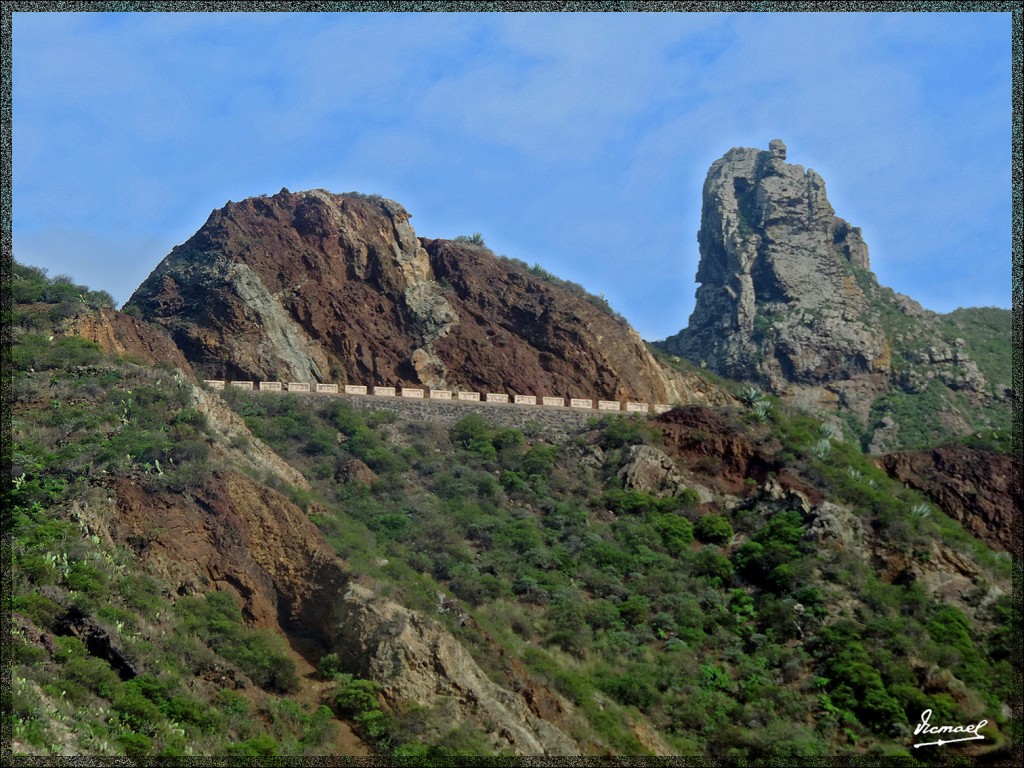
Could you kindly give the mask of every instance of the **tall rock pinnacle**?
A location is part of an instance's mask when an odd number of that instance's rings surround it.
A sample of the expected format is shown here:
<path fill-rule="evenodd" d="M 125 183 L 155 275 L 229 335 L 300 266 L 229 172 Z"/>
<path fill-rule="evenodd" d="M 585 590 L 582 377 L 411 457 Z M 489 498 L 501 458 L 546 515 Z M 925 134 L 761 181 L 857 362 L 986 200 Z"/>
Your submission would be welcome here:
<path fill-rule="evenodd" d="M 858 228 L 837 217 L 828 200 L 822 178 L 812 170 L 786 162 L 786 145 L 774 138 L 767 151 L 736 147 L 712 164 L 704 184 L 702 222 L 698 237 L 700 256 L 696 302 L 688 328 L 665 342 L 667 347 L 728 377 L 755 382 L 777 393 L 800 394 L 821 405 L 854 399 L 868 403 L 887 386 L 890 363 L 889 345 L 864 290 L 865 281 L 872 284 L 867 247 Z"/>
<path fill-rule="evenodd" d="M 767 149 L 733 148 L 711 165 L 704 184 L 695 306 L 687 328 L 658 345 L 729 378 L 751 383 L 827 416 L 835 428 L 852 427 L 865 448 L 877 453 L 899 446 L 923 447 L 955 435 L 1007 429 L 1012 394 L 1007 367 L 984 351 L 1008 320 L 994 315 L 936 315 L 906 296 L 880 285 L 870 269 L 868 251 L 860 230 L 837 216 L 827 198 L 823 179 L 812 170 L 786 162 L 786 145 L 774 138 Z M 971 344 L 964 337 L 981 340 L 977 362 Z"/>

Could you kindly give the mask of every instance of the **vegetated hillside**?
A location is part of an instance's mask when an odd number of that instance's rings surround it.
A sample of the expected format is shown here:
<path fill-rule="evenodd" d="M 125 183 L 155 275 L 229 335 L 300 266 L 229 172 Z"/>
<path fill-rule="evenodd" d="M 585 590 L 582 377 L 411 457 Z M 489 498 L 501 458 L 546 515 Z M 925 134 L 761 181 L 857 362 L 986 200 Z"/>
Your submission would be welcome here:
<path fill-rule="evenodd" d="M 1004 749 L 1011 693 L 1009 563 L 917 495 L 898 484 L 820 422 L 748 388 L 733 407 L 683 407 L 650 421 L 616 416 L 570 432 L 501 428 L 470 414 L 449 429 L 382 410 L 363 415 L 340 398 L 203 391 L 173 371 L 111 358 L 87 340 L 53 335 L 35 313 L 17 312 L 14 357 L 14 486 L 10 496 L 14 550 L 14 738 L 17 751 L 101 754 L 334 754 L 358 748 L 428 760 L 461 753 L 682 754 L 795 760 L 829 754 L 901 755 L 912 765 L 911 731 L 926 708 L 940 724 L 989 721 L 983 743 L 947 747 L 956 755 Z M 223 400 L 246 424 L 224 412 Z"/>
<path fill-rule="evenodd" d="M 494 685 L 443 627 L 398 605 L 352 576 L 293 499 L 308 498 L 309 482 L 269 450 L 211 393 L 199 389 L 169 365 L 153 368 L 105 355 L 93 341 L 56 335 L 37 305 L 22 305 L 15 314 L 13 486 L 6 501 L 14 543 L 14 740 L 19 753 L 124 754 L 141 760 L 160 755 L 368 754 L 369 747 L 352 726 L 374 739 L 387 726 L 389 754 L 427 752 L 436 741 L 440 754 L 507 750 L 513 753 L 576 752 L 575 744 L 556 727 L 531 712 L 522 695 Z M 38 270 L 16 267 L 16 280 L 48 282 Z M 457 690 L 474 704 L 468 712 L 464 701 L 438 709 Z M 379 668 L 407 656 L 423 666 Z M 379 683 L 354 674 L 376 672 Z"/>
<path fill-rule="evenodd" d="M 166 328 L 191 363 L 208 378 L 333 382 L 373 385 L 412 385 L 554 396 L 636 400 L 648 402 L 714 402 L 717 395 L 699 377 L 680 377 L 654 360 L 634 330 L 606 308 L 491 253 L 481 242 L 420 240 L 409 223 L 410 214 L 395 201 L 352 193 L 340 196 L 321 190 L 293 193 L 284 190 L 273 196 L 247 199 L 213 212 L 203 228 L 164 259 L 130 299 L 128 309 Z"/>
<path fill-rule="evenodd" d="M 1011 447 L 1011 417 L 1013 402 L 1011 359 L 1011 311 L 995 308 L 961 309 L 947 315 L 934 314 L 902 296 L 902 305 L 892 290 L 878 285 L 870 273 L 856 272 L 878 312 L 879 321 L 892 345 L 892 384 L 872 405 L 862 443 L 865 449 L 878 453 L 897 447 L 922 450 L 955 440 L 1009 454 Z"/>
<path fill-rule="evenodd" d="M 877 284 L 860 229 L 838 217 L 826 197 L 824 180 L 812 170 L 786 162 L 786 146 L 776 138 L 767 151 L 735 147 L 712 164 L 704 184 L 696 304 L 687 327 L 658 346 L 727 377 L 751 383 L 815 409 L 872 453 L 929 447 L 954 438 L 980 433 L 988 443 L 1007 451 L 1013 395 L 1009 371 L 1010 330 L 1008 310 L 964 309 L 945 317 L 923 309 L 916 301 Z"/>

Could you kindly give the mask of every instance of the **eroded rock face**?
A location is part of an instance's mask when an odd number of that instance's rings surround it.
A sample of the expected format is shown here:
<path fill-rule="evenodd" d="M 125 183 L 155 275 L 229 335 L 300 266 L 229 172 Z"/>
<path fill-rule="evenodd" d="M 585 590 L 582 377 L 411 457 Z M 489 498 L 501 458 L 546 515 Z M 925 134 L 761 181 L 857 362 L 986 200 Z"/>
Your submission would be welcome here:
<path fill-rule="evenodd" d="M 630 399 L 652 402 L 708 402 L 723 396 L 699 378 L 674 373 L 656 361 L 633 329 L 578 297 L 473 244 L 417 239 L 404 208 L 390 200 L 314 191 L 293 194 L 284 189 L 277 195 L 230 203 L 214 213 L 196 235 L 165 258 L 129 301 L 148 319 L 165 326 L 196 369 L 209 378 L 297 381 L 448 387 L 527 394 Z"/>
<path fill-rule="evenodd" d="M 839 411 L 851 412 L 867 433 L 864 445 L 877 453 L 897 447 L 908 432 L 875 406 L 880 398 L 895 392 L 914 394 L 927 391 L 944 405 L 934 410 L 931 427 L 957 435 L 991 419 L 982 412 L 994 403 L 1009 416 L 1003 391 L 986 380 L 962 339 L 950 339 L 943 317 L 928 311 L 909 298 L 879 285 L 870 268 L 868 249 L 859 229 L 837 216 L 827 198 L 823 179 L 814 171 L 786 162 L 786 146 L 776 138 L 767 149 L 733 148 L 711 166 L 704 185 L 695 307 L 687 328 L 659 345 L 730 378 L 751 382 L 829 417 Z M 843 421 L 834 417 L 832 425 L 841 430 Z"/>
<path fill-rule="evenodd" d="M 890 476 L 925 493 L 947 514 L 957 520 L 968 530 L 994 548 L 1012 552 L 1014 518 L 1022 513 L 1022 500 L 1019 492 L 1013 493 L 1013 458 L 1004 455 L 960 445 L 949 445 L 925 451 L 892 453 L 881 457 L 882 465 Z"/>
<path fill-rule="evenodd" d="M 174 343 L 167 335 L 132 316 L 110 309 L 103 309 L 70 318 L 62 328 L 66 334 L 78 336 L 97 343 L 104 352 L 119 356 L 130 356 L 145 364 L 165 363 L 179 369 L 189 378 L 194 378 L 194 374 L 188 362 Z"/>
<path fill-rule="evenodd" d="M 246 619 L 255 624 L 314 639 L 324 650 L 338 648 L 349 670 L 379 682 L 388 705 L 398 707 L 415 702 L 429 707 L 450 696 L 460 718 L 471 719 L 492 738 L 497 748 L 508 748 L 518 754 L 579 754 L 581 748 L 560 729 L 544 719 L 565 720 L 569 706 L 557 695 L 530 678 L 520 666 L 516 680 L 521 692 L 501 687 L 488 678 L 452 634 L 435 622 L 351 581 L 343 562 L 332 552 L 305 513 L 279 493 L 235 472 L 222 472 L 188 494 L 153 491 L 124 478 L 113 483 L 110 512 L 103 515 L 103 534 L 132 547 L 151 569 L 169 581 L 181 596 L 223 589 L 240 597 Z"/>
<path fill-rule="evenodd" d="M 698 236 L 701 258 L 698 270 L 696 304 L 688 329 L 666 342 L 670 348 L 731 378 L 754 380 L 774 392 L 783 393 L 798 387 L 824 405 L 850 393 L 867 402 L 886 388 L 890 367 L 890 348 L 853 270 L 869 270 L 868 251 L 858 228 L 837 217 L 828 200 L 822 178 L 812 170 L 785 162 L 786 150 L 782 141 L 773 140 L 768 151 L 736 147 L 712 165 L 704 185 L 702 223 Z"/>
<path fill-rule="evenodd" d="M 458 717 L 469 717 L 493 724 L 488 733 L 496 750 L 507 749 L 518 755 L 580 755 L 580 747 L 563 732 L 533 712 L 523 696 L 493 683 L 454 637 L 434 622 L 389 600 L 376 596 L 362 585 L 352 584 L 344 595 L 340 645 L 345 657 L 363 659 L 363 665 L 354 671 L 380 682 L 383 695 L 389 700 L 430 704 L 442 697 L 452 700 Z"/>
<path fill-rule="evenodd" d="M 256 624 L 269 627 L 280 625 L 291 632 L 329 639 L 335 635 L 337 597 L 348 582 L 338 560 L 304 513 L 279 493 L 237 473 L 227 472 L 215 475 L 211 482 L 189 495 L 166 493 L 156 494 L 128 480 L 118 480 L 114 487 L 115 511 L 108 528 L 115 541 L 129 544 L 148 565 L 174 585 L 179 594 L 203 593 L 214 589 L 231 591 L 241 599 L 245 616 Z"/>

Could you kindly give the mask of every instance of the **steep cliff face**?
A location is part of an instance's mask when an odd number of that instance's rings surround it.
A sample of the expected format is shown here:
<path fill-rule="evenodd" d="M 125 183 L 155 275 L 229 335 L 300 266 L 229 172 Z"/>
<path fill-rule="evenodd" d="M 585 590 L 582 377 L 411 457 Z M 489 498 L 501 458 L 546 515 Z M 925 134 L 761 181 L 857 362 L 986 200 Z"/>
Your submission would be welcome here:
<path fill-rule="evenodd" d="M 401 205 L 388 200 L 315 191 L 293 194 L 285 190 L 276 195 L 230 203 L 214 213 L 196 235 L 170 253 L 129 300 L 144 316 L 166 327 L 190 361 L 204 376 L 234 379 L 321 381 L 482 389 L 494 391 L 671 402 L 684 397 L 707 401 L 711 388 L 673 373 L 653 359 L 634 330 L 584 301 L 471 244 L 418 240 Z"/>
<path fill-rule="evenodd" d="M 774 392 L 789 393 L 798 388 L 824 405 L 855 389 L 859 401 L 885 390 L 890 368 L 890 348 L 852 269 L 869 269 L 868 252 L 859 230 L 836 216 L 826 196 L 823 179 L 813 171 L 785 162 L 786 150 L 782 142 L 774 139 L 768 151 L 736 147 L 712 165 L 704 185 L 702 223 L 698 238 L 701 256 L 695 308 L 688 328 L 668 341 L 669 348 L 692 359 L 706 362 L 713 370 L 735 379 L 754 380 Z"/>
<path fill-rule="evenodd" d="M 729 398 L 699 377 L 670 371 L 655 360 L 633 327 L 581 299 L 511 263 L 497 259 L 482 247 L 442 240 L 424 241 L 436 279 L 451 287 L 450 297 L 460 319 L 436 345 L 437 355 L 445 361 L 452 381 L 468 388 L 495 391 L 507 390 L 523 394 L 598 397 L 608 399 L 635 399 L 658 402 L 723 403 Z"/>
<path fill-rule="evenodd" d="M 786 162 L 786 146 L 776 138 L 767 151 L 735 147 L 711 165 L 704 186 L 696 303 L 687 328 L 660 345 L 731 378 L 747 381 L 820 410 L 848 412 L 869 433 L 864 445 L 878 451 L 901 443 L 899 418 L 891 418 L 888 407 L 872 409 L 881 398 L 897 390 L 912 393 L 937 383 L 933 397 L 944 402 L 951 415 L 940 427 L 948 433 L 964 433 L 987 418 L 963 411 L 1002 400 L 1006 416 L 1010 406 L 1005 387 L 987 381 L 961 340 L 946 338 L 940 316 L 922 309 L 915 301 L 880 286 L 870 268 L 868 250 L 860 230 L 834 214 L 821 177 L 812 170 Z"/>

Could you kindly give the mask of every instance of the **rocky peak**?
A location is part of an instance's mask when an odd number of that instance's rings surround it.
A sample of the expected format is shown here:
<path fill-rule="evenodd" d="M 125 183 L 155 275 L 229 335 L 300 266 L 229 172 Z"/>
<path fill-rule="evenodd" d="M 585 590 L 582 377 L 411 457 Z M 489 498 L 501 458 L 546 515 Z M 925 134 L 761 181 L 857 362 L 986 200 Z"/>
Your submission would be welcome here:
<path fill-rule="evenodd" d="M 824 180 L 814 171 L 786 161 L 787 149 L 782 141 L 774 138 L 767 149 L 733 148 L 711 165 L 704 184 L 695 306 L 687 328 L 660 345 L 730 378 L 747 381 L 826 413 L 846 409 L 866 428 L 883 432 L 872 444 L 878 449 L 899 444 L 897 422 L 887 416 L 881 398 L 897 389 L 909 393 L 924 391 L 933 379 L 950 389 L 931 396 L 948 402 L 951 414 L 996 397 L 965 349 L 958 348 L 959 358 L 940 359 L 947 346 L 940 318 L 908 298 L 880 286 L 870 268 L 868 249 L 860 229 L 836 215 L 827 197 Z M 970 416 L 959 416 L 957 424 L 941 426 L 954 432 L 967 432 Z M 952 390 L 968 393 L 957 401 Z"/>
<path fill-rule="evenodd" d="M 632 328 L 583 299 L 476 245 L 446 240 L 420 240 L 409 223 L 410 214 L 398 203 L 375 196 L 333 194 L 320 189 L 295 194 L 284 189 L 278 194 L 229 203 L 214 213 L 194 236 L 167 256 L 129 300 L 145 318 L 166 328 L 194 367 L 208 378 L 425 386 L 543 395 L 632 399 L 650 402 L 709 401 L 699 390 L 712 388 L 697 377 L 683 377 L 658 363 Z"/>
<path fill-rule="evenodd" d="M 455 316 L 431 275 L 428 257 L 408 222 L 410 215 L 398 203 L 374 197 L 332 194 L 321 189 L 294 194 L 283 188 L 277 195 L 231 202 L 213 214 L 195 235 L 165 258 L 129 301 L 147 317 L 165 326 L 185 353 L 205 375 L 231 378 L 312 381 L 393 379 L 401 361 L 393 358 L 378 361 L 363 340 L 374 338 L 373 329 L 383 326 L 402 336 L 410 351 L 430 359 L 432 342 L 443 335 Z M 425 365 L 427 381 L 444 376 Z"/>
<path fill-rule="evenodd" d="M 827 401 L 854 382 L 858 388 L 879 391 L 889 371 L 889 348 L 884 335 L 871 318 L 869 303 L 854 271 L 869 269 L 868 251 L 859 229 L 837 216 L 827 198 L 824 181 L 815 171 L 786 162 L 786 145 L 776 138 L 766 151 L 749 148 L 733 148 L 711 166 L 704 184 L 702 222 L 698 237 L 700 252 L 696 305 L 687 329 L 669 341 L 669 347 L 730 377 L 755 381 L 777 392 L 785 392 L 794 385 L 817 388 L 815 399 Z"/>

